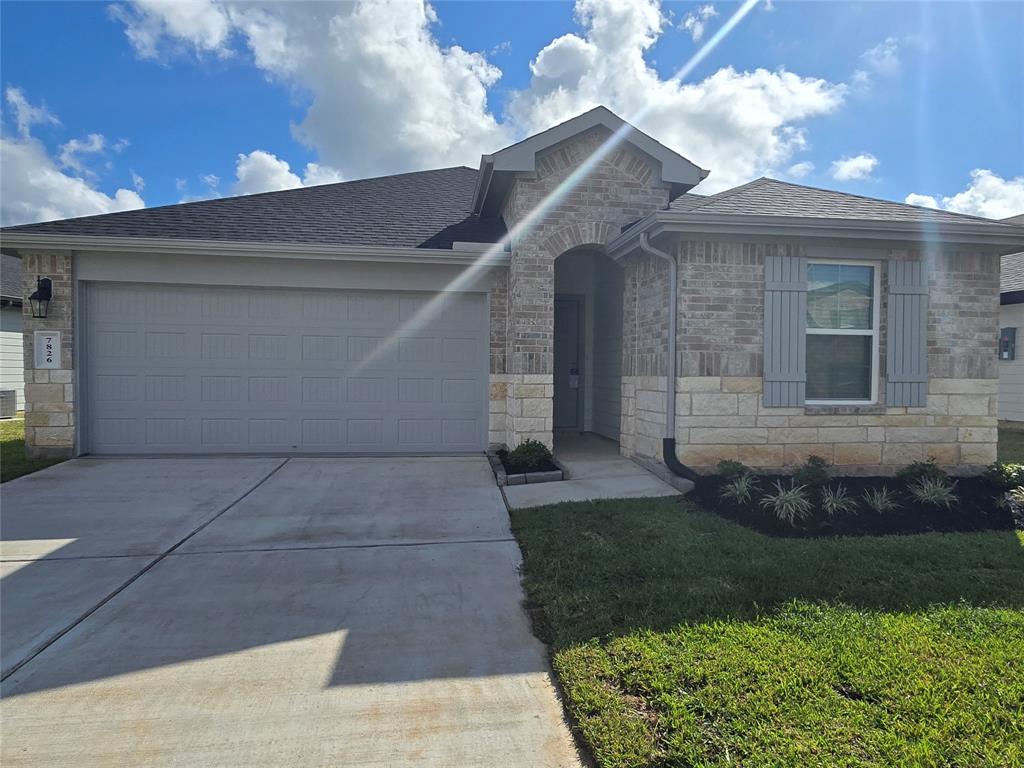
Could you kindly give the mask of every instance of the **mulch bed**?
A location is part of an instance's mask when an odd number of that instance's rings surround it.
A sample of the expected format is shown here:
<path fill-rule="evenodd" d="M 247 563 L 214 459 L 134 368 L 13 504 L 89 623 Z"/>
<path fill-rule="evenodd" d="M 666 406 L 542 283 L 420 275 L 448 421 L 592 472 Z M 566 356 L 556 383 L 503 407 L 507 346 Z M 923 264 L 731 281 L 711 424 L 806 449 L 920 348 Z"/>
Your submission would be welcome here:
<path fill-rule="evenodd" d="M 509 461 L 508 451 L 504 450 L 499 450 L 497 454 L 507 474 L 519 474 L 552 471 L 561 471 L 560 468 L 550 461 L 546 460 L 531 466 L 527 466 L 520 464 L 516 464 Z"/>
<path fill-rule="evenodd" d="M 810 517 L 792 524 L 778 520 L 770 509 L 763 508 L 760 503 L 765 494 L 775 491 L 774 482 L 781 481 L 784 488 L 788 488 L 791 480 L 788 476 L 758 475 L 758 488 L 749 504 L 742 505 L 721 497 L 721 491 L 728 481 L 720 476 L 703 477 L 689 497 L 702 507 L 730 520 L 772 536 L 789 537 L 815 537 L 841 535 L 877 535 L 934 532 L 963 532 L 987 530 L 1024 529 L 1024 508 L 1017 504 L 999 505 L 1000 491 L 988 480 L 982 477 L 957 478 L 954 491 L 958 500 L 950 509 L 921 505 L 907 491 L 904 483 L 894 477 L 851 477 L 835 478 L 828 484 L 833 487 L 841 483 L 858 504 L 858 510 L 830 519 L 819 507 L 816 494 L 811 495 L 814 512 Z M 881 515 L 870 509 L 863 501 L 864 491 L 884 486 L 894 493 L 899 503 L 897 510 Z"/>

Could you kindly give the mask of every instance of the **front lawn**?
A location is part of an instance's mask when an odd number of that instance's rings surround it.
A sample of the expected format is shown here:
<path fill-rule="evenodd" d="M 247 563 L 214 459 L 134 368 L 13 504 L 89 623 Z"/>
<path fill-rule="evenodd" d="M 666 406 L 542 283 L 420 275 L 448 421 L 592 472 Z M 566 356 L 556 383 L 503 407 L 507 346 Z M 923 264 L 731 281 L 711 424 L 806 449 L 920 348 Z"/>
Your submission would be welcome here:
<path fill-rule="evenodd" d="M 45 459 L 27 459 L 24 450 L 24 419 L 20 417 L 0 421 L 0 482 L 4 482 L 55 464 L 59 460 Z"/>
<path fill-rule="evenodd" d="M 1018 429 L 999 428 L 998 433 L 998 444 L 997 449 L 999 461 L 1005 463 L 1024 463 L 1024 430 Z"/>
<path fill-rule="evenodd" d="M 1024 764 L 1024 534 L 1007 531 L 807 540 L 770 538 L 675 500 L 646 499 L 567 504 L 512 512 L 513 527 L 523 549 L 525 582 L 538 633 L 553 646 L 555 668 L 566 691 L 569 708 L 600 766 L 1004 766 Z"/>

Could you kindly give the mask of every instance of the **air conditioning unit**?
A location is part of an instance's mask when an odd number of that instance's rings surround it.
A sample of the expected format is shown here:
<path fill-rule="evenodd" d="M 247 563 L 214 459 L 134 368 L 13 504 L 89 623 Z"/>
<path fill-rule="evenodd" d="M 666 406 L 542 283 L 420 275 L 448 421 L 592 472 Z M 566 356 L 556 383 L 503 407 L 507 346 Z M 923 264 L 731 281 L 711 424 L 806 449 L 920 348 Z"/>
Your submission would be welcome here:
<path fill-rule="evenodd" d="M 0 390 L 0 419 L 5 419 L 14 418 L 16 411 L 16 390 Z"/>

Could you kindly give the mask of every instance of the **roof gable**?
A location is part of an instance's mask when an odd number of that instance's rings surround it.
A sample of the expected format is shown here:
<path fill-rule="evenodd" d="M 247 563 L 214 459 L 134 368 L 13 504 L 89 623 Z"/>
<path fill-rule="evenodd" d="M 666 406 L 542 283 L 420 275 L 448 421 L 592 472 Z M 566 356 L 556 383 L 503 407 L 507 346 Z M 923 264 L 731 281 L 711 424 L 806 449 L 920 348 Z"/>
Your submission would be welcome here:
<path fill-rule="evenodd" d="M 539 154 L 598 126 L 602 126 L 656 162 L 660 166 L 661 180 L 671 186 L 670 200 L 676 198 L 706 178 L 709 172 L 701 168 L 628 123 L 603 106 L 599 106 L 551 128 L 526 138 L 495 153 L 481 156 L 480 171 L 472 209 L 485 217 L 496 215 L 509 185 L 509 177 L 516 173 L 533 173 L 536 169 L 536 159 Z"/>

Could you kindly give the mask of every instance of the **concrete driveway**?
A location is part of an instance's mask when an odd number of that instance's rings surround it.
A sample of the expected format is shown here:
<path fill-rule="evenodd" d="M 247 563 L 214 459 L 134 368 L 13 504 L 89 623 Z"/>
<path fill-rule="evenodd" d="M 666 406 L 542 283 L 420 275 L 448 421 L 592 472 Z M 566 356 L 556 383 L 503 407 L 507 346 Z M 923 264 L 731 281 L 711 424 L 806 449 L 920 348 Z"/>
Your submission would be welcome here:
<path fill-rule="evenodd" d="M 549 676 L 544 647 L 532 637 L 521 603 L 518 553 L 503 504 L 484 458 L 334 459 L 194 458 L 72 461 L 1 486 L 3 676 L 2 765 L 310 765 L 579 766 L 577 755 Z"/>

